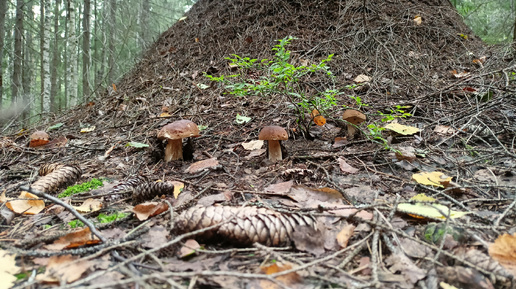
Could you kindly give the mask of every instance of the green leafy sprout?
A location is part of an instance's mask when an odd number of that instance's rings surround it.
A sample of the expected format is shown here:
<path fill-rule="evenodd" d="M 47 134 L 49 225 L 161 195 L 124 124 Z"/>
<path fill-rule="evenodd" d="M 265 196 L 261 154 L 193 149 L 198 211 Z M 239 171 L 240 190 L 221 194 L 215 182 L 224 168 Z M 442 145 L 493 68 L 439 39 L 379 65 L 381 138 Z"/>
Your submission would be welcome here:
<path fill-rule="evenodd" d="M 89 181 L 84 183 L 71 186 L 68 187 L 65 191 L 58 195 L 59 198 L 67 197 L 76 194 L 95 189 L 103 185 L 103 181 L 95 178 L 94 178 Z"/>
<path fill-rule="evenodd" d="M 97 223 L 110 223 L 120 219 L 124 218 L 129 215 L 129 213 L 125 213 L 119 212 L 121 213 L 115 213 L 108 215 L 101 213 L 97 216 Z M 77 219 L 68 222 L 68 225 L 72 228 L 83 227 L 85 226 L 83 222 Z"/>

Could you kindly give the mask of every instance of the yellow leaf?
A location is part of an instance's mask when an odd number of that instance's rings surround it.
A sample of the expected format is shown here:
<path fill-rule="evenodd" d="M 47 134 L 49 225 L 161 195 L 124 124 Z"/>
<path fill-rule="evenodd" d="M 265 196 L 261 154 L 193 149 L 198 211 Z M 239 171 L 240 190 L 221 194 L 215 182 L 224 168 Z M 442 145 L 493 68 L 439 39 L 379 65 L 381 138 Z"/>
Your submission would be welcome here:
<path fill-rule="evenodd" d="M 184 183 L 177 181 L 168 181 L 174 185 L 174 189 L 173 193 L 175 200 L 183 190 L 185 185 L 184 184 Z"/>
<path fill-rule="evenodd" d="M 12 287 L 17 279 L 14 275 L 20 271 L 20 267 L 16 266 L 15 255 L 10 255 L 8 251 L 0 250 L 0 264 L 2 264 L 0 271 L 0 280 L 3 280 L 0 284 L 0 289 L 12 288 Z"/>
<path fill-rule="evenodd" d="M 81 206 L 74 206 L 74 207 L 77 211 L 81 213 L 85 213 L 94 212 L 100 210 L 102 207 L 102 203 L 98 200 L 90 198 L 91 199 L 87 199 Z"/>
<path fill-rule="evenodd" d="M 388 129 L 400 134 L 405 135 L 409 135 L 414 134 L 420 131 L 421 130 L 415 127 L 409 126 L 408 126 L 396 123 L 388 123 L 384 128 Z"/>
<path fill-rule="evenodd" d="M 452 177 L 449 177 L 444 174 L 440 172 L 421 172 L 423 173 L 412 174 L 412 179 L 419 183 L 424 185 L 428 185 L 438 187 L 444 187 L 442 183 L 449 183 L 452 179 Z"/>
<path fill-rule="evenodd" d="M 457 287 L 450 285 L 444 282 L 440 282 L 439 284 L 442 288 L 443 289 L 458 289 Z"/>
<path fill-rule="evenodd" d="M 462 217 L 470 213 L 467 212 L 454 211 L 452 210 L 450 211 L 448 207 L 443 205 L 438 204 L 424 203 L 422 202 L 431 202 L 436 200 L 423 194 L 418 194 L 409 200 L 417 202 L 415 203 L 400 203 L 397 208 L 399 212 L 400 211 L 408 214 L 414 217 L 418 218 L 423 217 L 433 219 L 445 219 L 448 213 L 451 219 Z"/>
<path fill-rule="evenodd" d="M 159 117 L 164 118 L 169 117 L 173 116 L 172 115 L 166 112 L 164 112 L 160 114 Z"/>
<path fill-rule="evenodd" d="M 417 25 L 421 25 L 422 24 L 422 20 L 421 16 L 417 15 L 416 15 L 414 19 L 414 23 Z"/>
<path fill-rule="evenodd" d="M 314 117 L 314 120 L 313 118 L 315 124 L 319 126 L 323 126 L 326 122 L 326 120 L 322 115 L 318 115 Z"/>
<path fill-rule="evenodd" d="M 512 235 L 506 233 L 501 235 L 489 246 L 488 251 L 489 255 L 495 260 L 499 262 L 504 268 L 514 275 L 516 274 L 516 233 Z"/>
<path fill-rule="evenodd" d="M 81 132 L 82 133 L 86 133 L 91 132 L 95 130 L 96 126 L 92 126 L 92 127 L 85 128 L 81 129 L 80 133 Z"/>
<path fill-rule="evenodd" d="M 23 190 L 19 196 L 20 200 L 15 200 L 7 202 L 6 205 L 9 209 L 16 213 L 20 214 L 33 215 L 37 214 L 42 211 L 45 207 L 44 201 L 38 198 L 37 196 Z"/>

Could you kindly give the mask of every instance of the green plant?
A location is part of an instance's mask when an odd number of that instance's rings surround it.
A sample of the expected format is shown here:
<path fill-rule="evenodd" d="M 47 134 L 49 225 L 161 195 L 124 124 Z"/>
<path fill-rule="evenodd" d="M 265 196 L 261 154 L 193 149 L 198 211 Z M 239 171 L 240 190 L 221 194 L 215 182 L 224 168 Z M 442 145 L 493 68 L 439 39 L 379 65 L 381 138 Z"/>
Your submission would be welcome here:
<path fill-rule="evenodd" d="M 58 195 L 59 198 L 67 197 L 72 195 L 90 190 L 95 189 L 103 185 L 103 181 L 95 178 L 94 178 L 89 181 L 84 183 L 68 187 L 64 192 Z"/>
<path fill-rule="evenodd" d="M 71 220 L 73 221 L 68 222 L 68 224 L 71 228 L 84 227 L 84 223 L 81 221 L 77 219 L 75 220 Z"/>
<path fill-rule="evenodd" d="M 217 77 L 207 74 L 204 75 L 212 81 L 218 82 L 223 84 L 228 93 L 240 97 L 245 97 L 251 95 L 257 95 L 263 97 L 283 96 L 292 104 L 297 113 L 299 126 L 308 138 L 309 136 L 309 130 L 312 123 L 312 118 L 307 116 L 311 111 L 316 110 L 323 114 L 329 109 L 337 105 L 336 97 L 340 92 L 336 89 L 317 90 L 316 94 L 308 92 L 308 85 L 302 81 L 318 73 L 329 78 L 334 88 L 334 77 L 326 63 L 332 60 L 333 54 L 329 55 L 318 63 L 309 65 L 294 65 L 289 62 L 292 53 L 285 47 L 297 38 L 289 36 L 277 41 L 280 42 L 271 49 L 275 53 L 272 60 L 264 59 L 260 61 L 246 57 L 235 55 L 231 58 L 225 58 L 230 61 L 230 66 L 238 69 L 239 73 L 225 76 L 223 75 Z"/>
<path fill-rule="evenodd" d="M 121 219 L 130 214 L 126 213 L 114 213 L 109 215 L 103 214 L 105 213 L 101 213 L 97 216 L 97 220 L 101 223 L 108 223 L 113 222 L 119 219 Z"/>

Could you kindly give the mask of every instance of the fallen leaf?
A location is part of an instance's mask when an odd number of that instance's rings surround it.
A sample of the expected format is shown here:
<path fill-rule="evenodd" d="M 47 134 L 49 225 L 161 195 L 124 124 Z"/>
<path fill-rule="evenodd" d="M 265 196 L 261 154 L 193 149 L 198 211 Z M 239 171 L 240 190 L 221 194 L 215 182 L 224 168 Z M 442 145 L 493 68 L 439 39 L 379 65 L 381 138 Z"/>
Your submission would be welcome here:
<path fill-rule="evenodd" d="M 173 195 L 176 200 L 177 198 L 182 191 L 183 191 L 185 186 L 184 183 L 177 181 L 169 181 L 169 183 L 172 183 L 174 187 Z"/>
<path fill-rule="evenodd" d="M 163 202 L 148 202 L 146 203 L 140 204 L 134 207 L 132 211 L 135 213 L 136 217 L 141 221 L 147 220 L 148 218 L 159 214 L 163 212 L 168 210 L 169 208 L 167 204 Z"/>
<path fill-rule="evenodd" d="M 20 271 L 20 267 L 16 266 L 15 255 L 10 255 L 8 251 L 0 250 L 0 264 L 2 264 L 0 267 L 0 280 L 3 280 L 0 283 L 0 289 L 7 289 L 12 287 L 17 279 L 14 275 Z"/>
<path fill-rule="evenodd" d="M 353 167 L 348 164 L 347 164 L 346 160 L 340 157 L 338 158 L 339 166 L 342 172 L 352 174 L 358 173 L 357 172 L 360 170 Z"/>
<path fill-rule="evenodd" d="M 212 158 L 200 161 L 199 161 L 192 164 L 184 171 L 191 174 L 194 174 L 202 171 L 206 169 L 211 169 L 216 167 L 220 164 L 216 158 Z"/>
<path fill-rule="evenodd" d="M 338 148 L 346 145 L 347 143 L 347 137 L 336 137 L 334 141 L 334 144 L 331 146 L 334 148 Z"/>
<path fill-rule="evenodd" d="M 220 193 L 218 194 L 217 194 L 205 196 L 201 198 L 197 201 L 197 204 L 205 206 L 210 206 L 216 203 L 222 203 L 220 202 L 230 201 L 225 193 Z"/>
<path fill-rule="evenodd" d="M 355 79 L 352 80 L 357 83 L 362 83 L 371 81 L 371 78 L 370 77 L 363 74 L 358 75 Z"/>
<path fill-rule="evenodd" d="M 46 249 L 54 251 L 59 251 L 67 248 L 71 246 L 75 247 L 83 245 L 90 244 L 93 242 L 99 242 L 98 238 L 92 234 L 89 227 L 67 234 L 61 237 L 53 243 L 45 246 Z"/>
<path fill-rule="evenodd" d="M 420 280 L 426 277 L 426 272 L 422 269 L 417 266 L 405 255 L 400 253 L 401 254 L 394 254 L 388 257 L 385 262 L 389 267 L 390 271 L 393 272 L 399 271 L 405 278 L 409 283 L 413 285 Z"/>
<path fill-rule="evenodd" d="M 419 26 L 420 25 L 422 24 L 422 20 L 421 16 L 418 15 L 417 14 L 413 20 L 415 24 Z"/>
<path fill-rule="evenodd" d="M 491 257 L 497 261 L 508 271 L 514 276 L 516 276 L 516 232 L 512 235 L 505 233 L 499 236 L 488 248 L 488 252 Z"/>
<path fill-rule="evenodd" d="M 244 115 L 237 114 L 235 120 L 236 123 L 238 124 L 242 124 L 249 123 L 247 122 L 251 121 L 251 118 L 250 117 L 242 116 Z"/>
<path fill-rule="evenodd" d="M 80 206 L 74 206 L 74 207 L 77 211 L 81 213 L 85 213 L 94 212 L 100 210 L 102 207 L 102 202 L 96 199 L 89 198 Z"/>
<path fill-rule="evenodd" d="M 431 202 L 436 200 L 423 194 L 418 194 L 410 199 L 411 201 L 415 201 L 415 203 L 402 203 L 398 204 L 397 210 L 406 213 L 415 217 L 419 217 L 435 219 L 445 219 L 448 214 L 451 219 L 460 218 L 470 213 L 450 210 L 448 207 L 440 204 L 424 203 L 422 202 Z"/>
<path fill-rule="evenodd" d="M 20 214 L 33 215 L 37 214 L 42 211 L 45 207 L 44 201 L 40 199 L 35 195 L 32 194 L 25 191 L 22 191 L 18 198 L 27 200 L 15 200 L 6 202 L 6 206 L 14 212 Z"/>
<path fill-rule="evenodd" d="M 442 288 L 443 289 L 459 289 L 456 287 L 451 285 L 444 282 L 440 282 L 439 284 Z"/>
<path fill-rule="evenodd" d="M 391 130 L 399 134 L 404 135 L 411 135 L 416 133 L 420 131 L 420 129 L 415 127 L 403 125 L 398 123 L 394 123 L 392 122 L 388 124 L 383 128 Z"/>
<path fill-rule="evenodd" d="M 436 125 L 435 129 L 434 127 L 434 132 L 438 134 L 445 135 L 452 135 L 456 130 L 449 126 L 441 125 Z"/>
<path fill-rule="evenodd" d="M 44 274 L 36 276 L 36 280 L 38 280 L 47 283 L 70 283 L 75 281 L 79 279 L 86 271 L 92 267 L 93 262 L 84 259 L 78 260 L 81 257 L 69 255 L 63 255 L 61 256 L 53 256 L 49 258 L 49 261 Z"/>
<path fill-rule="evenodd" d="M 245 142 L 241 144 L 244 149 L 247 150 L 251 151 L 259 149 L 261 149 L 264 143 L 264 141 L 262 140 L 254 140 L 246 143 Z"/>
<path fill-rule="evenodd" d="M 452 177 L 449 177 L 444 174 L 443 173 L 434 171 L 435 172 L 425 172 L 414 174 L 412 175 L 412 179 L 419 183 L 420 184 L 424 185 L 428 185 L 438 187 L 444 187 L 443 182 L 450 182 L 452 179 Z"/>
<path fill-rule="evenodd" d="M 277 195 L 286 195 L 291 189 L 293 185 L 293 180 L 290 181 L 284 182 L 283 182 L 271 185 L 270 185 L 264 189 L 266 191 L 264 192 L 271 193 Z"/>
<path fill-rule="evenodd" d="M 245 157 L 243 157 L 247 160 L 251 159 L 251 158 L 260 156 L 266 152 L 266 149 L 257 149 L 252 151 Z"/>
<path fill-rule="evenodd" d="M 91 132 L 95 130 L 96 126 L 93 126 L 89 127 L 81 129 L 80 133 L 81 132 L 82 133 L 86 133 Z"/>
<path fill-rule="evenodd" d="M 192 239 L 188 239 L 180 250 L 178 256 L 179 254 L 179 258 L 183 258 L 189 256 L 193 254 L 195 254 L 196 250 L 200 249 L 201 247 L 196 240 Z"/>
<path fill-rule="evenodd" d="M 148 232 L 144 234 L 141 238 L 143 242 L 142 241 L 142 246 L 146 248 L 156 248 L 163 245 L 165 243 L 169 241 L 168 239 L 169 235 L 169 230 L 163 226 L 157 225 L 159 226 L 154 226 L 150 228 Z"/>
<path fill-rule="evenodd" d="M 349 240 L 352 236 L 355 228 L 355 226 L 350 224 L 346 224 L 337 235 L 337 241 L 341 248 L 346 248 Z"/>
<path fill-rule="evenodd" d="M 266 274 L 269 275 L 289 270 L 293 268 L 293 264 L 286 262 L 276 262 L 270 265 L 260 266 L 261 271 Z M 292 287 L 297 283 L 301 282 L 302 278 L 297 272 L 293 272 L 274 278 L 287 286 Z M 270 281 L 266 280 L 260 280 L 260 284 L 262 288 L 266 289 L 270 289 L 283 288 Z"/>

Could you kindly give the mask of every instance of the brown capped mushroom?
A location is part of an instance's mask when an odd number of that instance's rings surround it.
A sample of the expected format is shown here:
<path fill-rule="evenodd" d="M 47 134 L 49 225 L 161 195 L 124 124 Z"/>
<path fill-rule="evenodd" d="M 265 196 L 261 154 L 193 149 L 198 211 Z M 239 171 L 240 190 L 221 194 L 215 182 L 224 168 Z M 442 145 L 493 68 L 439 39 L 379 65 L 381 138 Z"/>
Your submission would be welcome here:
<path fill-rule="evenodd" d="M 282 154 L 280 142 L 282 140 L 288 140 L 288 135 L 286 130 L 281 127 L 277 126 L 265 126 L 260 132 L 259 136 L 259 140 L 268 140 L 268 146 L 269 160 L 274 162 L 277 161 L 282 160 Z"/>
<path fill-rule="evenodd" d="M 29 147 L 36 147 L 44 145 L 48 143 L 49 141 L 49 136 L 46 132 L 42 131 L 35 131 L 30 137 L 30 142 Z"/>
<path fill-rule="evenodd" d="M 172 123 L 165 125 L 158 133 L 158 139 L 163 140 L 167 138 L 168 142 L 165 149 L 165 162 L 168 162 L 172 160 L 183 160 L 183 151 L 182 140 L 183 138 L 194 137 L 199 136 L 199 130 L 196 124 L 189 120 L 179 120 Z"/>
<path fill-rule="evenodd" d="M 358 125 L 366 120 L 366 116 L 362 113 L 360 111 L 354 110 L 346 110 L 343 114 L 343 120 L 344 120 L 348 122 L 347 127 L 347 134 L 349 138 L 353 137 L 356 131 L 355 125 Z"/>

